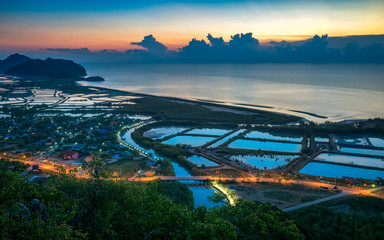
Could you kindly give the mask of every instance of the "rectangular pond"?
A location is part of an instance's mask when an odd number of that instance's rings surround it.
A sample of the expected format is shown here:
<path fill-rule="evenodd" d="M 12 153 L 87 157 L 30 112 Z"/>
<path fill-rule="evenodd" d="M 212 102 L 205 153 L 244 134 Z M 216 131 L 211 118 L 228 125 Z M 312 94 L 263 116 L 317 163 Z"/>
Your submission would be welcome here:
<path fill-rule="evenodd" d="M 301 169 L 298 173 L 318 176 L 329 177 L 334 177 L 339 178 L 346 177 L 361 178 L 374 180 L 378 177 L 384 178 L 384 171 L 378 170 L 367 169 L 355 167 L 344 166 L 332 164 L 314 162 L 310 162 Z"/>
<path fill-rule="evenodd" d="M 198 167 L 200 167 L 204 164 L 207 167 L 216 166 L 220 165 L 215 162 L 211 161 L 208 159 L 204 157 L 198 155 L 194 155 L 191 157 L 186 158 L 193 163 L 197 164 Z"/>
<path fill-rule="evenodd" d="M 329 142 L 329 138 L 323 137 L 315 137 L 315 142 L 322 143 L 328 143 Z"/>
<path fill-rule="evenodd" d="M 300 135 L 290 134 L 282 134 L 272 133 L 257 131 L 251 131 L 250 133 L 246 134 L 246 136 L 244 137 L 250 138 L 254 138 L 267 139 L 276 140 L 287 141 L 300 142 L 302 141 L 302 137 Z"/>
<path fill-rule="evenodd" d="M 260 149 L 270 151 L 274 151 L 291 152 L 295 153 L 300 152 L 302 145 L 300 144 L 288 143 L 274 142 L 270 142 L 266 141 L 266 142 L 254 140 L 250 140 L 238 139 L 229 144 L 229 147 L 232 148 L 247 149 L 256 150 Z"/>
<path fill-rule="evenodd" d="M 354 153 L 370 155 L 379 156 L 383 156 L 384 158 L 384 150 L 365 149 L 359 148 L 355 148 L 341 147 L 340 150 L 342 152 L 350 153 Z"/>
<path fill-rule="evenodd" d="M 333 137 L 335 138 L 336 143 L 341 144 L 359 145 L 361 145 L 365 146 L 369 145 L 369 144 L 365 137 L 352 137 L 338 136 Z"/>
<path fill-rule="evenodd" d="M 384 149 L 384 139 L 381 138 L 371 137 L 369 139 L 373 146 L 378 147 L 383 147 Z"/>
<path fill-rule="evenodd" d="M 201 129 L 194 129 L 190 131 L 186 132 L 187 134 L 204 135 L 208 135 L 221 136 L 231 131 L 231 130 L 224 129 L 210 128 L 205 128 Z"/>
<path fill-rule="evenodd" d="M 171 126 L 169 127 L 161 127 L 153 128 L 145 132 L 144 132 L 143 136 L 148 137 L 154 139 L 160 139 L 168 136 L 173 135 L 186 130 L 188 128 L 184 127 Z"/>
<path fill-rule="evenodd" d="M 365 157 L 346 155 L 338 154 L 326 153 L 322 153 L 315 157 L 316 160 L 320 160 L 330 162 L 340 163 L 356 165 L 365 166 L 375 167 L 384 169 L 384 158 L 380 159 L 380 158 Z"/>
<path fill-rule="evenodd" d="M 272 169 L 277 167 L 282 166 L 288 163 L 299 156 L 300 155 L 265 155 L 261 156 L 249 155 L 233 155 L 232 157 L 231 155 L 231 160 L 238 160 L 247 163 L 260 169 Z"/>
<path fill-rule="evenodd" d="M 241 129 L 239 130 L 216 142 L 209 146 L 207 147 L 210 148 L 214 148 L 219 146 L 226 142 L 233 137 L 234 137 L 245 131 L 245 129 Z"/>
<path fill-rule="evenodd" d="M 176 136 L 163 142 L 163 143 L 172 145 L 181 144 L 191 145 L 193 147 L 197 147 L 205 144 L 209 142 L 214 140 L 216 138 L 212 137 L 194 136 L 185 136 L 179 135 L 181 136 Z"/>

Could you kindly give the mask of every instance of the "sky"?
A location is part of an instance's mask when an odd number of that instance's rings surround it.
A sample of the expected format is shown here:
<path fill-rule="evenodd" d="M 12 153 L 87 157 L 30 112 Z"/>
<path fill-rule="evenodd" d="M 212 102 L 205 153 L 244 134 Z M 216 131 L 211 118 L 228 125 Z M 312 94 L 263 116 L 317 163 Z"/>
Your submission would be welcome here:
<path fill-rule="evenodd" d="M 0 0 L 0 50 L 17 51 L 51 48 L 80 48 L 85 47 L 91 50 L 114 49 L 121 51 L 128 49 L 142 48 L 130 42 L 140 42 L 144 37 L 151 34 L 172 51 L 188 44 L 193 38 L 202 39 L 209 33 L 216 37 L 222 36 L 228 42 L 233 34 L 251 32 L 263 45 L 272 40 L 301 40 L 310 38 L 316 34 L 334 36 L 384 34 L 384 0 L 329 0 L 313 1 L 291 0 L 271 0 L 245 1 L 229 0 L 225 1 L 211 0 L 180 1 L 160 0 L 133 1 L 125 0 L 64 0 Z"/>

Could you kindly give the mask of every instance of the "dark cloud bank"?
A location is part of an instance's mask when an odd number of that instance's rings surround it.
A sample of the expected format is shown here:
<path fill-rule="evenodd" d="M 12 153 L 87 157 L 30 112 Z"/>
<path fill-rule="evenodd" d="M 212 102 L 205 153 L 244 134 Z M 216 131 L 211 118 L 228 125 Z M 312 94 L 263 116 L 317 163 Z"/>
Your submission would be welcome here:
<path fill-rule="evenodd" d="M 69 54 L 83 61 L 118 62 L 139 63 L 384 63 L 384 35 L 373 35 L 342 37 L 329 37 L 326 35 L 320 36 L 316 35 L 312 38 L 304 41 L 292 42 L 280 41 L 282 42 L 272 42 L 265 46 L 260 45 L 259 41 L 250 33 L 232 35 L 229 42 L 225 42 L 222 37 L 215 37 L 208 33 L 207 40 L 201 40 L 193 39 L 185 46 L 176 51 L 169 50 L 165 45 L 158 41 L 151 35 L 145 36 L 141 42 L 133 42 L 130 44 L 142 47 L 143 49 L 128 50 L 125 52 L 120 52 L 113 50 L 91 51 L 87 48 L 73 49 L 59 48 L 61 49 L 54 49 L 50 48 L 44 50 Z"/>

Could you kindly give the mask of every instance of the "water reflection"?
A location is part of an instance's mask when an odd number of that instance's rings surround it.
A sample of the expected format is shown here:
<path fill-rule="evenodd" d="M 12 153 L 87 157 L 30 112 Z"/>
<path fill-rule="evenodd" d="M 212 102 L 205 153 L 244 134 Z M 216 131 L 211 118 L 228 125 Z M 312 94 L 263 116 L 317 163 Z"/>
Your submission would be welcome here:
<path fill-rule="evenodd" d="M 359 178 L 370 179 L 374 180 L 378 177 L 384 178 L 384 171 L 378 170 L 360 168 L 354 167 L 344 166 L 332 164 L 314 162 L 310 162 L 304 167 L 298 173 L 318 176 L 329 177 L 334 177 L 338 178 L 347 177 Z"/>
<path fill-rule="evenodd" d="M 208 208 L 210 208 L 223 205 L 223 203 L 214 203 L 208 200 L 208 197 L 214 194 L 216 190 L 210 187 L 202 186 L 189 186 L 189 188 L 193 193 L 195 204 L 195 206 L 205 206 Z"/>
<path fill-rule="evenodd" d="M 367 64 L 363 65 L 353 64 L 348 65 L 340 64 L 213 64 L 206 65 L 190 64 L 153 64 L 149 65 L 119 64 L 85 64 L 90 75 L 97 75 L 106 76 L 107 82 L 95 82 L 91 85 L 102 86 L 122 90 L 166 96 L 207 99 L 226 102 L 272 106 L 276 108 L 272 110 L 289 113 L 288 109 L 292 109 L 310 112 L 329 117 L 326 119 L 319 119 L 303 114 L 297 114 L 319 122 L 349 119 L 360 119 L 384 116 L 384 109 L 383 105 L 384 99 L 384 84 L 382 80 L 384 76 L 384 68 L 377 64 Z"/>
<path fill-rule="evenodd" d="M 287 143 L 275 142 L 270 142 L 266 141 L 266 142 L 261 141 L 251 140 L 238 139 L 230 143 L 228 147 L 232 148 L 247 149 L 257 150 L 260 149 L 270 151 L 278 151 L 291 152 L 295 153 L 300 152 L 302 145 L 300 144 Z"/>

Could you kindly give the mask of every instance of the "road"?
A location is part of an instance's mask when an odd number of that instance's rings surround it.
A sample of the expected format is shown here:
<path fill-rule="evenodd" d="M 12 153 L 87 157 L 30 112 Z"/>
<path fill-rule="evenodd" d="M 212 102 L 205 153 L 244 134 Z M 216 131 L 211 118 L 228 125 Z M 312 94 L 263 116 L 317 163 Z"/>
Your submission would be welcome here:
<path fill-rule="evenodd" d="M 341 192 L 341 193 L 327 197 L 323 198 L 313 201 L 297 205 L 296 206 L 290 207 L 283 209 L 284 212 L 294 211 L 295 210 L 306 207 L 313 205 L 315 205 L 326 201 L 333 200 L 338 198 L 343 197 L 350 195 L 349 193 L 345 192 Z"/>
<path fill-rule="evenodd" d="M 56 165 L 55 167 L 53 163 L 44 163 L 40 161 L 30 161 L 26 160 L 21 162 L 31 165 L 30 167 L 29 167 L 21 173 L 18 175 L 21 176 L 26 175 L 28 172 L 32 170 L 32 166 L 35 165 L 39 165 L 39 168 L 51 171 L 57 172 Z M 68 165 L 64 165 L 62 166 L 68 169 L 69 168 L 73 168 L 73 166 L 71 167 Z M 54 164 L 57 165 L 61 165 L 59 164 Z M 15 160 L 18 161 L 20 160 Z M 12 160 L 11 158 L 10 160 Z"/>
<path fill-rule="evenodd" d="M 249 182 L 262 182 L 277 183 L 285 185 L 296 184 L 318 189 L 321 187 L 325 187 L 329 189 L 333 189 L 334 185 L 320 182 L 305 181 L 293 180 L 289 180 L 270 178 L 260 178 L 256 177 L 240 178 L 228 178 L 213 176 L 192 176 L 188 177 L 166 176 L 142 177 L 135 176 L 127 179 L 129 181 L 137 181 L 144 182 L 161 180 L 162 181 L 180 181 L 184 180 L 197 181 L 211 181 L 215 182 L 224 181 L 235 181 L 240 183 L 244 181 Z M 350 195 L 365 196 L 370 196 L 379 198 L 384 199 L 384 196 L 373 193 L 375 191 L 384 189 L 384 186 L 380 187 L 367 189 L 360 188 L 340 187 L 339 188 L 342 192 L 331 196 L 319 199 L 309 202 L 290 207 L 283 209 L 284 212 L 294 211 L 295 210 L 324 202 L 332 200 Z M 25 160 L 27 161 L 23 162 L 31 165 L 39 165 L 40 168 L 52 171 L 57 171 L 56 167 L 51 163 L 46 163 L 39 161 L 29 161 Z M 216 188 L 225 194 L 231 205 L 235 205 L 235 199 L 225 190 L 221 188 L 217 184 Z M 61 165 L 67 169 L 74 167 L 69 165 Z M 89 177 L 83 175 L 78 175 L 77 178 L 82 178 Z M 24 176 L 29 170 L 19 174 Z M 119 178 L 114 178 L 115 181 L 122 180 Z"/>
<path fill-rule="evenodd" d="M 179 181 L 183 180 L 200 181 L 212 181 L 216 182 L 221 180 L 222 181 L 233 181 L 240 182 L 244 181 L 251 182 L 264 182 L 277 183 L 289 185 L 292 184 L 296 184 L 303 185 L 308 187 L 320 189 L 320 187 L 325 187 L 329 189 L 333 189 L 334 185 L 320 182 L 305 181 L 289 180 L 280 180 L 273 178 L 227 178 L 212 176 L 195 176 L 187 177 L 165 176 L 157 176 L 153 177 L 134 177 L 127 179 L 130 181 L 144 181 L 142 182 L 159 180 L 166 181 Z M 341 193 L 309 202 L 298 205 L 284 209 L 282 210 L 286 212 L 295 210 L 320 203 L 350 195 L 356 195 L 377 197 L 383 199 L 384 199 L 384 196 L 372 193 L 378 190 L 384 189 L 384 186 L 379 188 L 366 189 L 343 187 L 339 187 Z"/>
<path fill-rule="evenodd" d="M 295 210 L 317 204 L 331 200 L 332 200 L 350 195 L 360 195 L 376 197 L 383 199 L 384 199 L 384 196 L 372 193 L 375 191 L 383 189 L 384 187 L 375 188 L 371 189 L 355 189 L 343 187 L 341 188 L 342 192 L 341 193 L 327 197 L 309 202 L 294 206 L 283 209 L 284 212 L 294 211 Z"/>
<path fill-rule="evenodd" d="M 155 122 L 153 121 L 151 122 L 146 123 L 140 122 L 142 123 L 136 123 L 128 127 L 124 127 L 122 130 L 118 131 L 117 135 L 117 139 L 120 145 L 122 145 L 132 150 L 134 150 L 138 151 L 141 156 L 145 157 L 149 157 L 148 153 L 144 152 L 146 151 L 141 150 L 134 146 L 122 140 L 121 136 L 121 132 L 124 130 L 128 130 L 133 128 L 137 128 L 145 125 L 151 123 Z"/>

